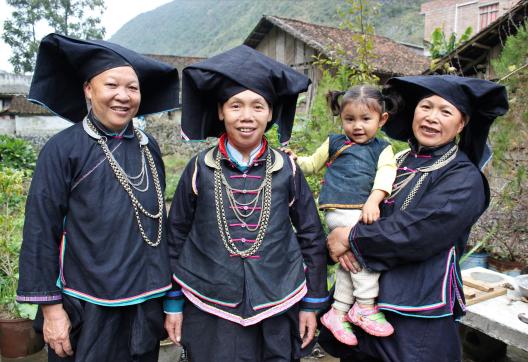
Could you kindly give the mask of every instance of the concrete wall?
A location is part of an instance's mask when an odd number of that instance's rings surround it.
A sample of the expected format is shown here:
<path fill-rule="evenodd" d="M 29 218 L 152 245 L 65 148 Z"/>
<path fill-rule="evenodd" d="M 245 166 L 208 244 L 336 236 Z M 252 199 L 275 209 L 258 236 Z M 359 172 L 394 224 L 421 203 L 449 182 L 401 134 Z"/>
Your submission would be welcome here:
<path fill-rule="evenodd" d="M 216 139 L 212 139 L 204 142 L 189 142 L 182 140 L 180 132 L 181 111 L 177 110 L 170 112 L 146 116 L 144 120 L 139 120 L 135 119 L 135 124 L 143 128 L 156 139 L 161 149 L 163 154 L 177 154 L 190 158 L 198 152 L 216 143 Z M 5 116 L 0 118 L 0 134 L 6 134 L 12 136 L 16 136 L 28 140 L 35 146 L 37 150 L 40 150 L 50 137 L 73 124 L 59 117 L 42 116 L 24 117 L 13 117 Z"/>
<path fill-rule="evenodd" d="M 497 17 L 500 17 L 518 2 L 518 0 L 460 0 L 437 0 L 422 4 L 421 9 L 421 14 L 425 16 L 424 23 L 424 40 L 431 41 L 431 35 L 435 28 L 442 28 L 445 34 L 449 35 L 453 32 L 460 36 L 466 29 L 470 25 L 473 29 L 473 35 L 480 31 L 484 27 L 480 25 L 479 15 L 482 8 L 493 4 L 498 4 L 498 12 Z"/>

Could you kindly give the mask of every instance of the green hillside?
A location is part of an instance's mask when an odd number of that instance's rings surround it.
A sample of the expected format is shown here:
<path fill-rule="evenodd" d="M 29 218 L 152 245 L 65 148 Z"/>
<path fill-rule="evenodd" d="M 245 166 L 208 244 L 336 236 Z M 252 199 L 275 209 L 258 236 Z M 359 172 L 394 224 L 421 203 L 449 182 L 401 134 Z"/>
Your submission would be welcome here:
<path fill-rule="evenodd" d="M 341 22 L 336 9 L 346 3 L 342 0 L 176 0 L 149 12 L 141 14 L 124 25 L 110 40 L 131 48 L 139 52 L 191 56 L 209 56 L 240 44 L 256 25 L 263 14 L 292 18 L 315 23 L 336 26 Z M 380 2 L 380 12 L 374 22 L 377 34 L 386 36 L 396 40 L 421 45 L 423 36 L 423 17 L 419 15 L 420 4 L 426 0 L 409 0 L 399 1 L 385 0 Z"/>

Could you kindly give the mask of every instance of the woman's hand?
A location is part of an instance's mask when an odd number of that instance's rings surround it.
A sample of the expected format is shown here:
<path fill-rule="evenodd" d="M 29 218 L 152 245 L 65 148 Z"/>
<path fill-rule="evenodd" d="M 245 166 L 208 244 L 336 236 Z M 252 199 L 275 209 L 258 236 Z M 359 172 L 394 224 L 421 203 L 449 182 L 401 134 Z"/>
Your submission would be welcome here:
<path fill-rule="evenodd" d="M 69 318 L 62 304 L 52 304 L 50 305 L 42 305 L 41 308 L 44 316 L 43 333 L 44 340 L 50 348 L 52 348 L 57 355 L 62 358 L 70 356 L 74 354 L 70 341 L 69 336 L 71 325 Z"/>
<path fill-rule="evenodd" d="M 353 253 L 350 250 L 338 258 L 338 260 L 343 269 L 350 272 L 355 273 L 357 273 L 362 270 L 361 263 L 360 265 Z"/>
<path fill-rule="evenodd" d="M 298 159 L 296 158 L 298 157 L 290 148 L 284 147 L 280 147 L 279 149 L 289 155 L 294 161 Z"/>
<path fill-rule="evenodd" d="M 328 235 L 327 242 L 327 246 L 331 257 L 334 262 L 339 262 L 344 269 L 351 272 L 356 273 L 362 269 L 360 264 L 357 261 L 350 249 L 349 241 L 349 237 L 352 227 L 337 227 Z"/>
<path fill-rule="evenodd" d="M 315 331 L 317 326 L 316 313 L 307 311 L 300 311 L 299 314 L 299 328 L 300 336 L 303 341 L 301 347 L 301 348 L 305 348 L 313 339 L 315 335 Z"/>
<path fill-rule="evenodd" d="M 346 253 L 350 248 L 348 239 L 352 227 L 337 227 L 328 235 L 327 240 L 327 247 L 329 251 L 331 257 L 334 262 L 338 262 L 339 257 Z"/>
<path fill-rule="evenodd" d="M 172 314 L 166 314 L 164 326 L 171 340 L 176 346 L 180 346 L 181 337 L 181 333 L 183 318 L 183 313 L 176 313 Z"/>

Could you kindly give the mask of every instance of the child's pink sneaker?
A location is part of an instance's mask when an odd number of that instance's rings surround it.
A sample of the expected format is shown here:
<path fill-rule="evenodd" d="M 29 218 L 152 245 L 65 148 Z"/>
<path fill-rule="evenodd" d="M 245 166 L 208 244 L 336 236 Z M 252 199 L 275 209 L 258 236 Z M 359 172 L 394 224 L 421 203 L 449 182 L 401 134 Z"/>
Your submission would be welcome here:
<path fill-rule="evenodd" d="M 332 308 L 321 317 L 321 321 L 324 326 L 331 332 L 338 341 L 342 343 L 350 346 L 354 346 L 358 344 L 357 338 L 352 331 L 352 327 L 348 321 L 346 321 L 345 315 L 340 315 Z"/>
<path fill-rule="evenodd" d="M 381 337 L 385 337 L 391 335 L 394 331 L 393 327 L 385 318 L 384 314 L 375 306 L 372 308 L 361 308 L 356 302 L 346 315 L 346 319 L 352 323 L 362 328 L 366 332 L 371 335 Z"/>

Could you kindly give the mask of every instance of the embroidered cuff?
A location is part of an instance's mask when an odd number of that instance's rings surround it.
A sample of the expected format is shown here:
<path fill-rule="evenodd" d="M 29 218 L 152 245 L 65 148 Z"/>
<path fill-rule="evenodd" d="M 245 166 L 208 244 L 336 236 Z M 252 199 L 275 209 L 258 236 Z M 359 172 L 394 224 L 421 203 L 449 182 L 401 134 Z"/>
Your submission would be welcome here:
<path fill-rule="evenodd" d="M 58 304 L 62 302 L 62 293 L 60 291 L 52 293 L 40 294 L 35 293 L 20 295 L 20 294 L 16 296 L 16 301 L 19 303 L 42 304 Z"/>
<path fill-rule="evenodd" d="M 314 311 L 316 312 L 326 307 L 330 299 L 330 295 L 326 295 L 328 296 L 318 298 L 312 297 L 305 297 L 301 300 L 300 305 L 301 310 L 306 311 Z"/>
<path fill-rule="evenodd" d="M 181 290 L 171 290 L 166 293 L 165 298 L 166 299 L 174 300 L 175 299 L 181 299 L 183 298 L 183 294 Z"/>
<path fill-rule="evenodd" d="M 183 308 L 185 300 L 183 298 L 179 299 L 164 299 L 163 303 L 164 311 L 164 312 L 168 314 L 181 313 L 183 310 Z"/>
<path fill-rule="evenodd" d="M 366 264 L 358 249 L 357 244 L 356 236 L 357 232 L 357 226 L 354 226 L 351 231 L 349 235 L 349 242 L 351 249 L 351 250 L 359 263 L 365 268 L 369 270 L 370 270 L 366 265 Z"/>

